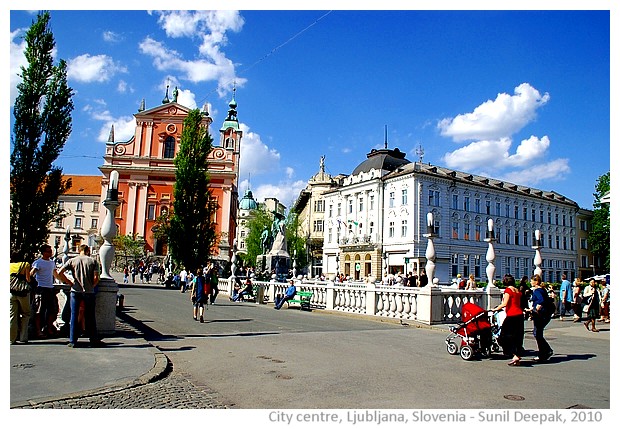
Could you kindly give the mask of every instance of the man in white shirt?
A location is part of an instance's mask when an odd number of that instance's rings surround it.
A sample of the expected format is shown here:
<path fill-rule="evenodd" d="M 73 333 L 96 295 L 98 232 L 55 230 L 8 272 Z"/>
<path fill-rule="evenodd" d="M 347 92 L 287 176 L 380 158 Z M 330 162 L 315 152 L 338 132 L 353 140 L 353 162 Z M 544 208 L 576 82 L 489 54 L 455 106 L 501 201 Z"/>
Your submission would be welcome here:
<path fill-rule="evenodd" d="M 179 272 L 180 282 L 180 287 L 181 293 L 184 293 L 187 285 L 187 272 L 184 267 L 180 273 Z"/>
<path fill-rule="evenodd" d="M 57 334 L 56 329 L 53 324 L 57 317 L 59 309 L 54 284 L 54 279 L 57 275 L 55 263 L 51 258 L 53 252 L 50 245 L 45 244 L 40 247 L 41 257 L 33 262 L 31 272 L 31 277 L 34 276 L 37 282 L 37 287 L 35 293 L 34 305 L 32 310 L 35 316 L 33 321 L 36 329 L 36 334 L 38 337 L 53 336 Z"/>

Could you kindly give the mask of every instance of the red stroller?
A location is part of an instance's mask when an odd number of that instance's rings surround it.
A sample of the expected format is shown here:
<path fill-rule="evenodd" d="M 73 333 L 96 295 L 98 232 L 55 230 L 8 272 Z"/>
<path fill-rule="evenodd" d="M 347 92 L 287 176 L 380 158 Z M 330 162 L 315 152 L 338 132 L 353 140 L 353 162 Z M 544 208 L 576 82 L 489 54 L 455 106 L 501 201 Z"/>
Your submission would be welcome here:
<path fill-rule="evenodd" d="M 454 355 L 459 353 L 464 360 L 471 360 L 476 352 L 486 356 L 490 356 L 491 351 L 498 351 L 499 349 L 496 339 L 493 335 L 492 324 L 487 311 L 481 307 L 473 303 L 468 302 L 462 305 L 461 318 L 462 322 L 455 326 L 450 326 L 450 333 L 445 341 L 448 353 Z"/>

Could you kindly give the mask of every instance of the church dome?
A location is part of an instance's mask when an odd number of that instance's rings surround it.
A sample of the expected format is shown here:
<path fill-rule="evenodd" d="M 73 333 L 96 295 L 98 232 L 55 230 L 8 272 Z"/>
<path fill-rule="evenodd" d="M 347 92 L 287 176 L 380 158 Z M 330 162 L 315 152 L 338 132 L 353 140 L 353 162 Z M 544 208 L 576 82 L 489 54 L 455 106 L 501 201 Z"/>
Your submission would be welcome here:
<path fill-rule="evenodd" d="M 391 172 L 403 165 L 408 164 L 411 162 L 405 158 L 406 154 L 397 148 L 393 149 L 374 149 L 369 153 L 367 155 L 367 159 L 357 166 L 351 175 L 356 175 L 364 172 L 368 172 L 373 169 L 382 170 Z"/>
<path fill-rule="evenodd" d="M 240 202 L 240 206 L 239 206 L 241 210 L 254 210 L 258 208 L 258 203 L 254 200 L 252 192 L 248 189 L 245 193 L 244 197 L 242 198 Z"/>

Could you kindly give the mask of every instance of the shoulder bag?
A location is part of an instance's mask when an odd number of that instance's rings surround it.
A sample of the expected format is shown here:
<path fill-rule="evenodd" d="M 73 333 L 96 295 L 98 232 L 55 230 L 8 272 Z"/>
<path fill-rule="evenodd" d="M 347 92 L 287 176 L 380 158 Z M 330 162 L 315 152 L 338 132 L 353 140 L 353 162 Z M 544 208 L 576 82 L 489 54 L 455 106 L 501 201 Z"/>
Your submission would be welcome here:
<path fill-rule="evenodd" d="M 18 273 L 10 273 L 10 292 L 15 295 L 20 296 L 27 296 L 30 291 L 30 285 L 27 281 L 25 275 L 21 273 L 26 263 L 21 263 Z"/>

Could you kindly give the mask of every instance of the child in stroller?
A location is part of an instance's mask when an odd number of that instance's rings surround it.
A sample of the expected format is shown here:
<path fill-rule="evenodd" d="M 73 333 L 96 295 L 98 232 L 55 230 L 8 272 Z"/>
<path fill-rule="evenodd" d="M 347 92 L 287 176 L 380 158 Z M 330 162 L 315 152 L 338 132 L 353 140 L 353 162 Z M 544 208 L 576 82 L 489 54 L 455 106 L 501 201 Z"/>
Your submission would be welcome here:
<path fill-rule="evenodd" d="M 450 332 L 445 341 L 448 353 L 454 355 L 459 353 L 464 360 L 471 360 L 476 353 L 480 353 L 484 356 L 490 356 L 491 352 L 496 352 L 500 350 L 498 342 L 500 327 L 496 315 L 489 317 L 488 312 L 481 307 L 473 303 L 468 302 L 463 304 L 461 318 L 462 321 L 456 326 L 450 326 Z"/>

